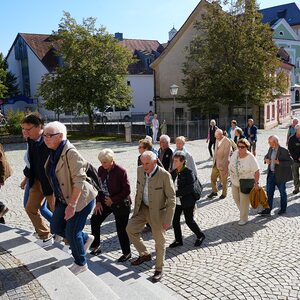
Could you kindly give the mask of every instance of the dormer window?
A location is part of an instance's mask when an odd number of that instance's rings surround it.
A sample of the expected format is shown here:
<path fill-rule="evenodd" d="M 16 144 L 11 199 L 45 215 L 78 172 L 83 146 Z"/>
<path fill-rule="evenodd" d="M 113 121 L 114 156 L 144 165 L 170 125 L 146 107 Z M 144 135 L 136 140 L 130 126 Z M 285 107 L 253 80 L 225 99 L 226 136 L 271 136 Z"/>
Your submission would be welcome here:
<path fill-rule="evenodd" d="M 284 34 L 282 30 L 281 32 L 280 30 L 279 35 L 283 36 Z"/>

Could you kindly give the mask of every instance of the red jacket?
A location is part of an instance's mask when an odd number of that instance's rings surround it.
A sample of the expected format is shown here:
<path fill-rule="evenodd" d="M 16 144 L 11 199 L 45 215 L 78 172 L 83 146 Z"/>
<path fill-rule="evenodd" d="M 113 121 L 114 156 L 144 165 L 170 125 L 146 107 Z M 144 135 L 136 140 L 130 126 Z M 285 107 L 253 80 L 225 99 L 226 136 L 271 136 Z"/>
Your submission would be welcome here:
<path fill-rule="evenodd" d="M 131 202 L 130 194 L 131 192 L 130 186 L 126 170 L 118 165 L 114 163 L 112 167 L 109 172 L 101 166 L 99 167 L 98 171 L 98 175 L 102 183 L 106 178 L 107 182 L 108 191 L 113 202 L 114 203 L 118 203 L 123 201 L 127 199 Z M 103 192 L 99 192 L 99 193 L 96 199 L 97 202 L 105 203 L 105 196 Z"/>

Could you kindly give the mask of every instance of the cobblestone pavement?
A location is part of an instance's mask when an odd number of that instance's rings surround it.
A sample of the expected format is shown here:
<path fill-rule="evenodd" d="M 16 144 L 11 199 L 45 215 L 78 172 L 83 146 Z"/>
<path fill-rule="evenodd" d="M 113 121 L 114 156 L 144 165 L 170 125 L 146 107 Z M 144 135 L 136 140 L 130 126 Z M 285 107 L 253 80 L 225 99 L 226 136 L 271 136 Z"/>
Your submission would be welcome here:
<path fill-rule="evenodd" d="M 27 269 L 27 268 L 22 265 L 19 260 L 18 260 L 9 253 L 0 247 L 0 299 L 6 300 L 11 299 L 50 299 L 49 297 L 43 288 L 39 283 Z"/>
<path fill-rule="evenodd" d="M 292 194 L 293 187 L 291 181 L 288 185 L 288 205 L 287 214 L 279 217 L 277 213 L 278 207 L 278 191 L 276 197 L 272 217 L 257 217 L 257 210 L 250 210 L 250 222 L 244 226 L 238 226 L 239 213 L 232 198 L 230 188 L 228 197 L 223 200 L 207 200 L 206 196 L 210 193 L 210 174 L 212 163 L 209 159 L 207 145 L 203 139 L 187 143 L 187 149 L 192 153 L 197 165 L 198 175 L 204 186 L 204 198 L 198 202 L 196 217 L 198 223 L 205 233 L 207 238 L 201 248 L 193 248 L 194 236 L 183 222 L 182 224 L 184 239 L 184 246 L 173 249 L 167 249 L 163 283 L 188 299 L 300 299 L 300 269 L 299 265 L 300 249 L 299 229 L 300 221 L 300 204 L 299 197 Z M 7 223 L 26 229 L 32 230 L 29 220 L 22 207 L 22 193 L 18 186 L 22 176 L 24 144 L 6 146 L 7 154 L 13 166 L 14 174 L 1 191 L 2 198 L 7 204 L 10 210 L 6 217 Z M 114 143 L 108 142 L 84 142 L 75 142 L 82 155 L 98 167 L 97 157 L 99 150 L 108 147 L 112 147 L 116 153 L 116 162 L 125 167 L 128 171 L 134 197 L 136 176 L 137 144 Z M 108 258 L 115 259 L 120 256 L 120 252 L 113 219 L 109 218 L 103 225 L 103 250 Z M 262 171 L 260 183 L 265 184 L 266 180 L 265 166 L 263 164 L 263 157 L 268 148 L 267 137 L 271 134 L 277 134 L 280 138 L 281 144 L 285 145 L 286 129 L 277 129 L 259 132 L 258 153 L 258 158 Z M 142 272 L 151 275 L 153 271 L 153 261 L 134 268 L 138 272 Z M 154 244 L 149 233 L 143 236 L 150 250 L 154 252 Z M 167 244 L 171 243 L 174 237 L 173 230 L 168 230 L 167 235 Z M 133 256 L 137 255 L 133 246 Z"/>

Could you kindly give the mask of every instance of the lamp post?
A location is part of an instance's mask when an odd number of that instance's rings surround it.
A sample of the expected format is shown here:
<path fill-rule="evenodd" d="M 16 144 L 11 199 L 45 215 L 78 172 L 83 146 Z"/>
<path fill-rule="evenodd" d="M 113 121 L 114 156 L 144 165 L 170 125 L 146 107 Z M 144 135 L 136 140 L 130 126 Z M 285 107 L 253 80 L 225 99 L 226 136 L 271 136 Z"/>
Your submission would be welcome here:
<path fill-rule="evenodd" d="M 173 83 L 170 87 L 170 93 L 173 97 L 173 127 L 174 141 L 175 143 L 176 135 L 176 125 L 175 121 L 176 123 L 175 117 L 176 119 L 175 110 L 175 99 L 178 92 L 178 86 L 174 84 Z"/>
<path fill-rule="evenodd" d="M 247 127 L 248 117 L 248 98 L 249 92 L 250 92 L 248 88 L 246 88 L 244 92 L 245 94 L 246 107 L 245 112 L 245 128 Z"/>

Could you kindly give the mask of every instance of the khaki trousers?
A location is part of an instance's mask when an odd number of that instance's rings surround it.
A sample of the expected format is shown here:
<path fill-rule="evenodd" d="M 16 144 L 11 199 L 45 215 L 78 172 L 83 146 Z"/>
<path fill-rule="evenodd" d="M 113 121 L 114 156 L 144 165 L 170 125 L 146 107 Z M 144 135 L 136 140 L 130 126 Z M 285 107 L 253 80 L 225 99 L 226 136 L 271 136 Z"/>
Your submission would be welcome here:
<path fill-rule="evenodd" d="M 165 230 L 160 226 L 156 224 L 152 224 L 150 220 L 149 208 L 146 205 L 142 204 L 140 209 L 137 215 L 131 218 L 128 223 L 126 230 L 130 240 L 133 244 L 137 250 L 139 254 L 139 256 L 148 255 L 149 253 L 144 244 L 140 234 L 146 224 L 149 223 L 151 227 L 152 233 L 153 238 L 155 242 L 156 262 L 155 269 L 158 271 L 162 271 L 164 263 L 165 253 Z"/>
<path fill-rule="evenodd" d="M 218 177 L 220 178 L 222 185 L 222 195 L 227 196 L 227 184 L 228 172 L 226 176 L 224 176 L 222 172 L 215 166 L 212 168 L 211 177 L 211 183 L 213 192 L 217 193 L 218 192 L 217 185 L 216 185 Z"/>
<path fill-rule="evenodd" d="M 44 197 L 41 185 L 39 181 L 37 180 L 36 179 L 33 185 L 30 189 L 29 192 L 29 196 L 25 209 L 40 239 L 46 239 L 50 237 L 51 235 L 49 227 L 45 224 L 45 222 L 40 213 L 39 209 L 41 208 L 44 198 Z M 53 196 L 51 195 L 45 197 L 51 208 L 53 207 Z"/>
<path fill-rule="evenodd" d="M 245 194 L 240 192 L 240 188 L 232 184 L 232 194 L 234 199 L 237 206 L 240 211 L 240 220 L 244 221 L 248 221 L 249 209 L 250 201 L 249 194 Z"/>

